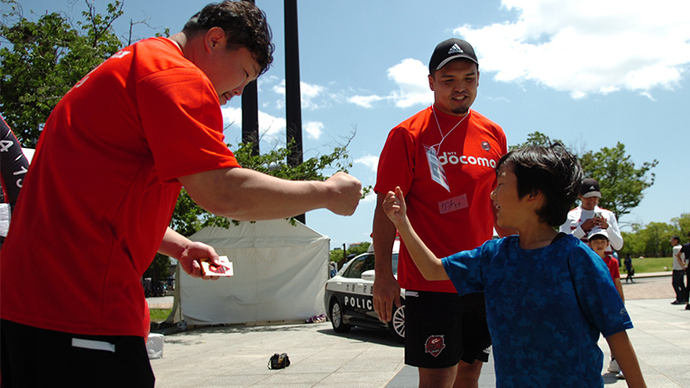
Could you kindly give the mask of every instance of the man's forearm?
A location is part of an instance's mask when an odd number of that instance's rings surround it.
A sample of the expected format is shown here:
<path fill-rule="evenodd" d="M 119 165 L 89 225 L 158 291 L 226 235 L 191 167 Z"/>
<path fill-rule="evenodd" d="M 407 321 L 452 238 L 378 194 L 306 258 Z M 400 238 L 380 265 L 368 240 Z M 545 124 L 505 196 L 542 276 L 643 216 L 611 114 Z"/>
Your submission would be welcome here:
<path fill-rule="evenodd" d="M 159 253 L 178 259 L 180 256 L 181 252 L 190 242 L 190 240 L 168 227 L 165 234 L 158 251 Z"/>
<path fill-rule="evenodd" d="M 396 235 L 396 228 L 381 208 L 379 199 L 379 203 L 375 209 L 373 227 L 373 235 L 374 251 L 376 259 L 375 262 L 375 270 L 377 274 L 392 274 L 392 250 Z"/>
<path fill-rule="evenodd" d="M 194 201 L 211 213 L 239 220 L 261 220 L 285 218 L 301 214 L 319 208 L 326 208 L 337 214 L 348 215 L 353 213 L 359 200 L 361 185 L 356 179 L 346 174 L 339 173 L 325 181 L 291 181 L 270 176 L 253 170 L 240 168 L 231 168 L 203 172 L 179 178 Z"/>

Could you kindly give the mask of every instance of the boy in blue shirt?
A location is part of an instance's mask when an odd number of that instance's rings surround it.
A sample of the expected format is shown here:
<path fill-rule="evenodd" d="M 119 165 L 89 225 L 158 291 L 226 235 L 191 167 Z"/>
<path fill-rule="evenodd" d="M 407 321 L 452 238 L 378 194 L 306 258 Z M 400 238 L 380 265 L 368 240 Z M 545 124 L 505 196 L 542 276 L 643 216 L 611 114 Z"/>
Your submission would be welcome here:
<path fill-rule="evenodd" d="M 497 213 L 497 225 L 515 229 L 519 234 L 501 239 L 488 241 L 474 250 L 460 252 L 442 259 L 435 257 L 419 238 L 409 223 L 403 194 L 400 189 L 388 193 L 383 203 L 384 211 L 396 226 L 416 265 L 427 280 L 451 279 L 459 294 L 485 291 L 488 323 L 493 342 L 497 387 L 524 387 L 528 386 L 555 387 L 603 387 L 602 368 L 604 355 L 597 344 L 600 332 L 606 338 L 613 354 L 626 374 L 628 387 L 646 387 L 637 358 L 626 332 L 633 326 L 604 262 L 587 246 L 575 237 L 556 232 L 556 228 L 563 223 L 579 192 L 582 172 L 578 160 L 559 143 L 548 147 L 533 146 L 509 152 L 497 164 L 497 186 L 491 194 Z"/>

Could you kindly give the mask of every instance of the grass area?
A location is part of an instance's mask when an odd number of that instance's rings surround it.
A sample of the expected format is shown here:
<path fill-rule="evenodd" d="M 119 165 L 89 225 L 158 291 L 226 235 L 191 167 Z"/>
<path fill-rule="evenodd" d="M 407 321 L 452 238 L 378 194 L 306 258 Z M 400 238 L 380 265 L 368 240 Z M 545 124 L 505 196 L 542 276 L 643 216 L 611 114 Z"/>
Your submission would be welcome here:
<path fill-rule="evenodd" d="M 672 257 L 666 257 L 662 258 L 643 258 L 645 259 L 633 258 L 632 263 L 636 274 L 652 272 L 663 272 L 672 270 Z M 623 264 L 621 272 L 625 272 L 625 267 Z M 625 257 L 620 257 L 620 260 L 623 261 Z"/>
<path fill-rule="evenodd" d="M 170 314 L 172 310 L 173 309 L 150 309 L 150 314 L 152 323 L 153 322 L 160 322 L 165 321 Z"/>

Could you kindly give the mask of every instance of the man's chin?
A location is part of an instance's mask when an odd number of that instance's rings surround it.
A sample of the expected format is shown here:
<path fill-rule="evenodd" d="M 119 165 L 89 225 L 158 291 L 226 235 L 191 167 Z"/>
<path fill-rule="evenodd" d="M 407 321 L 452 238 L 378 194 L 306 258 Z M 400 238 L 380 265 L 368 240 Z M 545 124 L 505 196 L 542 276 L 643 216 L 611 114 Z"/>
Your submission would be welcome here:
<path fill-rule="evenodd" d="M 456 108 L 451 111 L 456 115 L 464 115 L 468 113 L 469 109 L 469 107 L 464 107 L 460 108 Z"/>

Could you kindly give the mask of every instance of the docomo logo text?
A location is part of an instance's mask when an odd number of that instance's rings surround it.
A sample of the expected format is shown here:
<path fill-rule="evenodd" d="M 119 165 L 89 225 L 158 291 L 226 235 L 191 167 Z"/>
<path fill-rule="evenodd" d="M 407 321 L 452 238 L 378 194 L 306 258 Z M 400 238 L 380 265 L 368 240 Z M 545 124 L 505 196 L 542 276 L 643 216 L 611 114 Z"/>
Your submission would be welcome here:
<path fill-rule="evenodd" d="M 443 152 L 438 159 L 442 166 L 448 163 L 456 165 L 459 163 L 463 164 L 476 165 L 487 167 L 494 169 L 496 168 L 497 162 L 496 160 L 483 157 L 470 156 L 464 155 L 459 156 L 454 152 L 446 153 L 448 152 Z"/>

